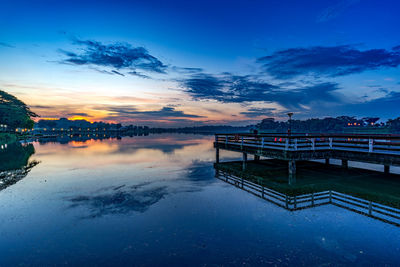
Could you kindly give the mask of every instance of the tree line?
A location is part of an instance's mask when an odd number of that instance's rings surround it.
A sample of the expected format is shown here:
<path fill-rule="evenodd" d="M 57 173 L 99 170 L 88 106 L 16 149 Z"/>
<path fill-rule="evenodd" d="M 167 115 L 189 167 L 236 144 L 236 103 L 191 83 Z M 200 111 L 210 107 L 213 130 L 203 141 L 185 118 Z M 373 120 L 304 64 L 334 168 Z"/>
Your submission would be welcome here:
<path fill-rule="evenodd" d="M 355 130 L 360 130 L 380 131 L 385 130 L 388 132 L 400 132 L 400 117 L 393 119 L 389 119 L 386 123 L 378 122 L 380 118 L 378 117 L 367 117 L 359 119 L 353 116 L 340 116 L 338 117 L 314 118 L 303 120 L 277 121 L 273 118 L 266 118 L 256 125 L 256 129 L 262 131 L 285 132 L 290 128 L 292 132 L 339 132 Z"/>

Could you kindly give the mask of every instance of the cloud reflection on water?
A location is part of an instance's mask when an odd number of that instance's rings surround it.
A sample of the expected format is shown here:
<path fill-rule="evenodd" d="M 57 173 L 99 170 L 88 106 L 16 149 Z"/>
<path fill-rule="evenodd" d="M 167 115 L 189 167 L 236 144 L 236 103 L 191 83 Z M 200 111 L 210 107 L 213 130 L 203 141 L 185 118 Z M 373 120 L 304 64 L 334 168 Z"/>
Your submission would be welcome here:
<path fill-rule="evenodd" d="M 95 140 L 90 140 L 82 142 L 75 141 L 67 144 L 54 143 L 47 143 L 35 144 L 39 147 L 37 155 L 46 165 L 53 165 L 58 170 L 65 168 L 66 172 L 60 173 L 59 179 L 67 179 L 74 190 L 63 188 L 63 198 L 69 208 L 83 208 L 83 210 L 76 210 L 81 218 L 96 218 L 112 214 L 144 213 L 152 206 L 168 196 L 184 193 L 197 192 L 201 191 L 203 187 L 214 183 L 214 170 L 212 166 L 214 161 L 214 151 L 212 145 L 213 136 L 169 134 L 134 137 L 125 137 L 121 139 Z M 78 177 L 89 177 L 89 179 L 75 179 Z M 71 182 L 73 178 L 76 182 Z"/>
<path fill-rule="evenodd" d="M 156 203 L 168 194 L 166 186 L 162 186 L 147 188 L 145 183 L 140 185 L 128 186 L 123 185 L 115 187 L 110 190 L 96 194 L 82 195 L 70 198 L 69 200 L 72 204 L 69 207 L 85 206 L 89 208 L 90 215 L 84 216 L 84 218 L 93 218 L 100 217 L 111 214 L 126 214 L 133 211 L 143 213 L 152 205 Z"/>
<path fill-rule="evenodd" d="M 126 214 L 134 212 L 144 213 L 153 205 L 170 195 L 182 193 L 189 193 L 201 191 L 203 187 L 211 184 L 215 182 L 213 178 L 214 170 L 211 162 L 194 161 L 192 165 L 186 169 L 186 171 L 174 179 L 174 183 L 166 183 L 160 177 L 156 177 L 150 181 L 132 185 L 123 184 L 117 186 L 102 188 L 94 192 L 66 198 L 71 203 L 70 208 L 81 207 L 87 207 L 89 214 L 81 217 L 87 219 L 96 218 L 108 215 L 117 214 Z"/>

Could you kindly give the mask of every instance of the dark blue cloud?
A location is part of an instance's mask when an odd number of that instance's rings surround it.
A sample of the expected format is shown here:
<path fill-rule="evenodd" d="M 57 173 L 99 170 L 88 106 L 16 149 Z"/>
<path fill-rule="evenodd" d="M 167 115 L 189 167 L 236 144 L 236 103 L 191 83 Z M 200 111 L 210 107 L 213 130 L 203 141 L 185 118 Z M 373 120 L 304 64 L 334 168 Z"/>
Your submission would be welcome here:
<path fill-rule="evenodd" d="M 368 101 L 366 101 L 361 103 L 349 104 L 336 108 L 343 113 L 352 115 L 356 115 L 363 114 L 363 116 L 380 116 L 384 118 L 394 118 L 399 116 L 399 113 L 394 112 L 399 109 L 400 99 L 400 92 L 390 91 L 385 96 Z"/>
<path fill-rule="evenodd" d="M 400 66 L 400 50 L 396 50 L 374 49 L 362 51 L 346 45 L 340 46 L 325 47 L 319 46 L 307 48 L 294 48 L 278 51 L 269 56 L 262 57 L 257 60 L 269 74 L 276 78 L 283 79 L 291 78 L 302 75 L 310 75 L 334 77 L 363 72 L 369 70 L 373 70 L 381 68 L 394 68 Z"/>
<path fill-rule="evenodd" d="M 136 71 L 131 71 L 129 72 L 128 73 L 128 74 L 142 78 L 146 79 L 150 79 L 150 76 L 140 73 Z"/>
<path fill-rule="evenodd" d="M 202 68 L 190 67 L 181 67 L 173 66 L 172 69 L 173 70 L 176 72 L 180 73 L 187 74 L 199 73 L 203 71 L 203 69 Z"/>
<path fill-rule="evenodd" d="M 73 113 L 69 113 L 65 115 L 70 116 L 81 116 L 88 117 L 92 117 L 92 116 L 86 113 L 80 112 L 77 112 Z"/>
<path fill-rule="evenodd" d="M 319 14 L 317 18 L 317 22 L 325 22 L 335 18 L 338 16 L 348 8 L 353 5 L 361 1 L 359 0 L 343 0 L 339 1 L 335 4 L 330 6 L 325 9 Z"/>
<path fill-rule="evenodd" d="M 340 101 L 335 91 L 338 89 L 338 84 L 329 82 L 300 87 L 294 89 L 277 86 L 259 79 L 253 76 L 245 76 L 233 75 L 226 73 L 221 76 L 215 76 L 203 73 L 194 75 L 187 79 L 181 82 L 184 91 L 190 95 L 196 100 L 214 100 L 225 103 L 241 103 L 261 101 L 273 103 L 274 102 L 288 108 L 298 108 L 302 105 L 306 105 L 315 102 L 333 102 Z"/>
<path fill-rule="evenodd" d="M 274 108 L 249 108 L 248 110 L 240 113 L 240 114 L 248 116 L 272 116 L 276 114 L 276 109 Z"/>
<path fill-rule="evenodd" d="M 16 47 L 12 45 L 4 42 L 0 42 L 0 46 L 11 48 L 15 48 Z"/>
<path fill-rule="evenodd" d="M 111 70 L 99 70 L 111 74 L 124 75 L 119 70 L 127 70 L 129 74 L 137 76 L 146 76 L 144 75 L 138 75 L 138 70 L 153 73 L 165 73 L 167 68 L 160 60 L 153 56 L 143 47 L 134 47 L 126 43 L 117 43 L 106 45 L 96 41 L 86 40 L 80 40 L 75 38 L 73 42 L 76 45 L 83 48 L 78 52 L 74 52 L 62 50 L 58 50 L 67 57 L 61 62 L 76 65 L 88 65 L 94 67 L 100 67 L 111 68 Z"/>
<path fill-rule="evenodd" d="M 120 117 L 131 118 L 129 119 L 137 118 L 144 119 L 142 120 L 149 119 L 167 119 L 165 118 L 171 119 L 176 118 L 174 119 L 185 118 L 202 118 L 203 116 L 192 114 L 187 114 L 182 111 L 177 110 L 173 107 L 164 107 L 159 110 L 153 111 L 139 111 L 136 107 L 132 106 L 110 106 L 106 107 L 98 107 L 97 109 L 105 110 L 109 112 L 111 116 Z"/>
<path fill-rule="evenodd" d="M 126 76 L 125 75 L 115 70 L 110 71 L 114 74 L 122 76 Z"/>

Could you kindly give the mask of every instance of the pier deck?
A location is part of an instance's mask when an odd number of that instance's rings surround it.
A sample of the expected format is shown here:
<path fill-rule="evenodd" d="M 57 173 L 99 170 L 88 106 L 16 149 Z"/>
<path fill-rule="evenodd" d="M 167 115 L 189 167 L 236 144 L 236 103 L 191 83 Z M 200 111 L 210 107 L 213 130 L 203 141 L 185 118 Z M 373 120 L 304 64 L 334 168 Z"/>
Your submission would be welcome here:
<path fill-rule="evenodd" d="M 329 164 L 329 159 L 338 159 L 342 160 L 342 166 L 347 168 L 349 160 L 354 161 L 384 165 L 384 171 L 389 174 L 390 166 L 400 166 L 400 135 L 341 134 L 294 134 L 265 133 L 261 134 L 216 134 L 214 145 L 216 149 L 216 162 L 219 163 L 219 149 L 239 152 L 243 153 L 243 169 L 246 169 L 247 155 L 249 154 L 254 155 L 254 159 L 257 160 L 261 157 L 273 158 L 288 161 L 289 178 L 295 177 L 296 171 L 296 161 L 307 160 L 325 159 L 327 164 Z"/>

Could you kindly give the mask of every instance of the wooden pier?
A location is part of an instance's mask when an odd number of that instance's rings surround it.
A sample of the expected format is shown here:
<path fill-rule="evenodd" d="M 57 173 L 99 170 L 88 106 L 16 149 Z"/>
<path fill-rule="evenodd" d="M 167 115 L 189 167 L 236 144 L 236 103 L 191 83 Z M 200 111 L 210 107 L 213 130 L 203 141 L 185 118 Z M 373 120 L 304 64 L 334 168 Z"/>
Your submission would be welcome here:
<path fill-rule="evenodd" d="M 390 173 L 390 166 L 400 166 L 400 135 L 394 135 L 346 134 L 292 134 L 264 133 L 262 134 L 216 134 L 215 139 L 214 146 L 216 150 L 216 163 L 219 163 L 219 150 L 221 149 L 243 153 L 243 170 L 245 170 L 248 158 L 248 154 L 254 155 L 254 160 L 258 160 L 262 157 L 284 160 L 288 162 L 288 169 L 289 179 L 295 179 L 296 171 L 296 161 L 324 159 L 326 164 L 330 164 L 329 159 L 340 159 L 344 168 L 348 168 L 348 161 L 354 161 L 384 165 L 384 173 Z"/>

